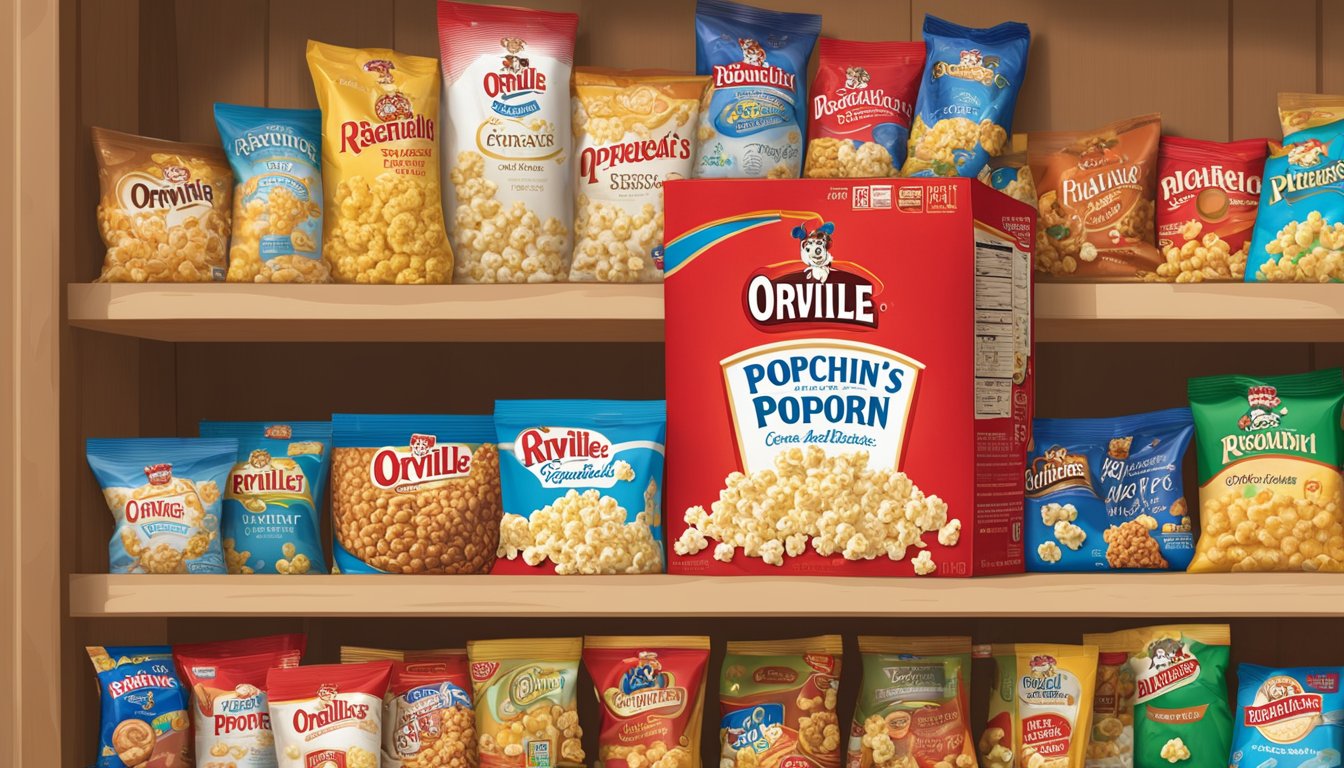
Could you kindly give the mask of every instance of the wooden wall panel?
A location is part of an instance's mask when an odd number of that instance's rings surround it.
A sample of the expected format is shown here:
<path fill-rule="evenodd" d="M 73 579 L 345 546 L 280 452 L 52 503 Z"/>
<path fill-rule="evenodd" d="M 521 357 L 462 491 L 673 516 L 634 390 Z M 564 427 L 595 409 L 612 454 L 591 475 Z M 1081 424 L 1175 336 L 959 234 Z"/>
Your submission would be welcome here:
<path fill-rule="evenodd" d="M 1334 43 L 1344 35 L 1344 3 L 1340 3 L 1335 0 L 1320 0 L 1317 11 L 1317 37 L 1320 53 L 1318 63 L 1318 81 L 1320 93 L 1344 93 L 1344 48 Z"/>
<path fill-rule="evenodd" d="M 393 44 L 393 16 L 391 5 L 385 4 L 379 9 L 386 12 L 371 12 L 367 0 L 276 0 L 270 4 L 268 39 L 268 106 L 285 108 L 317 108 L 317 103 L 305 56 L 306 44 L 309 39 L 342 46 L 390 48 Z"/>
<path fill-rule="evenodd" d="M 1277 93 L 1284 91 L 1315 92 L 1318 88 L 1317 66 L 1319 38 L 1303 34 L 1302 20 L 1315 16 L 1317 3 L 1313 0 L 1278 0 L 1268 3 L 1257 0 L 1233 0 L 1232 9 L 1230 118 L 1232 139 L 1263 137 L 1277 139 L 1282 135 L 1277 117 Z"/>
<path fill-rule="evenodd" d="M 175 0 L 176 32 L 179 48 L 176 88 L 180 111 L 179 122 L 180 138 L 185 141 L 212 143 L 219 141 L 213 115 L 213 103 L 218 102 L 263 106 L 267 104 L 268 20 L 270 0 L 231 0 L 227 2 L 200 2 L 196 0 Z"/>

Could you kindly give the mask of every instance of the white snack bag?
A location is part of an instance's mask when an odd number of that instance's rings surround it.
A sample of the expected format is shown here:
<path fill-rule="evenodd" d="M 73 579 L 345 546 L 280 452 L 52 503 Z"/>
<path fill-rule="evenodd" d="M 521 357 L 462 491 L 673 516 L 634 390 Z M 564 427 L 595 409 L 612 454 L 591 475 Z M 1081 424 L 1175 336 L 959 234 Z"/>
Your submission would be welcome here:
<path fill-rule="evenodd" d="M 438 21 L 445 92 L 441 124 L 446 126 L 443 154 L 444 210 L 456 256 L 454 282 L 473 283 L 555 282 L 567 279 L 572 242 L 570 79 L 578 17 L 572 14 L 439 1 Z"/>
<path fill-rule="evenodd" d="M 346 768 L 379 768 L 383 699 L 388 687 L 392 666 L 391 662 L 368 662 L 360 664 L 320 665 L 271 670 L 268 675 L 269 707 L 279 768 L 313 768 L 317 766 L 342 766 Z"/>

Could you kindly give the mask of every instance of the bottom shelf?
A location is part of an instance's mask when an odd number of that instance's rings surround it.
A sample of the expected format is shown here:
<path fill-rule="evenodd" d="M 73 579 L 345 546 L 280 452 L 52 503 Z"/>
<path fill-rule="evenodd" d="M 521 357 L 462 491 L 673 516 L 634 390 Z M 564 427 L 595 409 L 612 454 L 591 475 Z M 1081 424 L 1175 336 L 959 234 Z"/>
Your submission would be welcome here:
<path fill-rule="evenodd" d="M 1344 616 L 1344 574 L 1207 574 L 1161 573 L 1157 574 L 1037 574 L 969 579 L 855 579 L 780 577 L 713 578 L 661 575 L 590 577 L 503 576 L 175 576 L 78 574 L 70 576 L 70 615 L 77 617 L 144 616 L 180 617 L 495 616 L 687 617 L 806 616 L 1142 617 L 1146 618 Z"/>

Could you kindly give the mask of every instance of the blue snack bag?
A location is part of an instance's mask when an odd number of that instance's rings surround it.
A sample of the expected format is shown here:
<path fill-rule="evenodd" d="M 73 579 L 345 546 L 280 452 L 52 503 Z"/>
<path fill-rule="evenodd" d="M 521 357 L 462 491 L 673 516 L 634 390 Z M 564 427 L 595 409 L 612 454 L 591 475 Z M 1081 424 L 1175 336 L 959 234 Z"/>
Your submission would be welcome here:
<path fill-rule="evenodd" d="M 127 646 L 117 647 L 87 646 L 86 650 L 96 672 L 100 697 L 100 726 L 97 768 L 131 768 L 137 766 L 190 765 L 191 745 L 187 699 L 174 665 L 172 650 L 170 646 Z"/>
<path fill-rule="evenodd" d="M 1183 493 L 1181 465 L 1193 434 L 1193 418 L 1188 407 L 1113 418 L 1077 419 L 1034 419 L 1025 480 L 1025 542 L 1027 571 L 1185 570 L 1195 554 L 1192 527 Z"/>
<path fill-rule="evenodd" d="M 1245 282 L 1344 282 L 1344 119 L 1298 131 L 1286 136 L 1282 143 L 1269 142 L 1269 150 L 1244 278 Z"/>
<path fill-rule="evenodd" d="M 697 0 L 695 23 L 697 74 L 712 76 L 707 106 L 701 109 L 698 130 L 698 149 L 694 173 L 695 178 L 798 178 L 801 174 L 807 119 L 806 85 L 808 63 L 821 28 L 820 15 L 778 12 L 721 0 Z"/>
<path fill-rule="evenodd" d="M 1017 96 L 1025 75 L 1030 38 L 1028 26 L 1018 22 L 1007 22 L 985 29 L 966 27 L 926 14 L 923 30 L 927 51 L 924 74 L 917 98 L 907 157 L 900 175 L 910 177 L 978 177 L 990 159 L 1003 153 L 1008 144 Z"/>
<path fill-rule="evenodd" d="M 112 439 L 89 438 L 86 443 L 87 459 L 116 523 L 109 545 L 109 573 L 195 573 L 222 574 L 226 572 L 219 536 L 221 501 L 224 487 L 238 450 L 238 440 L 194 438 L 134 438 Z"/>
<path fill-rule="evenodd" d="M 330 465 L 331 426 L 329 422 L 224 422 L 202 421 L 199 426 L 202 437 L 229 437 L 238 440 L 238 453 L 229 475 L 223 503 L 222 546 L 228 572 L 236 574 L 267 573 L 294 574 L 327 573 L 321 540 L 318 512 L 327 482 Z"/>
<path fill-rule="evenodd" d="M 499 442 L 501 479 L 504 491 L 504 514 L 500 529 L 499 556 L 492 573 L 533 574 L 540 572 L 565 574 L 660 573 L 663 569 L 663 533 L 660 512 L 665 449 L 666 401 L 575 400 L 496 401 L 495 424 Z"/>
<path fill-rule="evenodd" d="M 1262 768 L 1267 765 L 1282 768 L 1339 768 L 1344 747 L 1344 692 L 1341 688 L 1344 667 L 1306 667 L 1277 669 L 1243 662 L 1238 667 L 1238 691 L 1229 768 Z"/>
<path fill-rule="evenodd" d="M 216 103 L 213 110 L 221 140 L 235 177 L 234 206 L 227 281 L 234 282 L 331 283 L 330 269 L 322 258 L 321 110 L 279 109 Z"/>

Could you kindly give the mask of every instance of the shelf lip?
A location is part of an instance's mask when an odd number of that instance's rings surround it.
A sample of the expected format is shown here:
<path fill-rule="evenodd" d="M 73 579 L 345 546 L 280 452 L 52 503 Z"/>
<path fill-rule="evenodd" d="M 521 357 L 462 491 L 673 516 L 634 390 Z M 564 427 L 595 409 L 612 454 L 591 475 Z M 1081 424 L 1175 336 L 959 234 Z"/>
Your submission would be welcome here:
<path fill-rule="evenodd" d="M 293 616 L 298 617 L 521 616 L 646 617 L 941 617 L 1317 617 L 1344 616 L 1344 576 L 1325 574 L 1031 574 L 967 579 L 913 578 L 701 577 L 660 575 L 592 577 L 520 576 L 179 576 L 71 574 L 69 607 L 71 617 Z"/>

